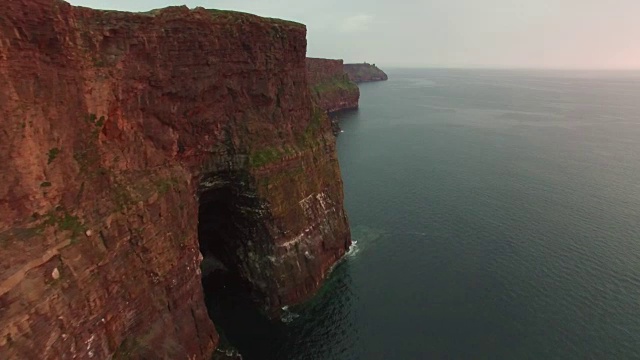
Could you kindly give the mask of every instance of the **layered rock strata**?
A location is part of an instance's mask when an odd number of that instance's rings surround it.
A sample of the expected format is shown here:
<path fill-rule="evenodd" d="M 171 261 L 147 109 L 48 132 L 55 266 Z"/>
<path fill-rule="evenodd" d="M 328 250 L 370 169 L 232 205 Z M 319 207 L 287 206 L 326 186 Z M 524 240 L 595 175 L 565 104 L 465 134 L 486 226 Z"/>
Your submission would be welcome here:
<path fill-rule="evenodd" d="M 0 359 L 143 358 L 208 359 L 219 341 L 204 304 L 200 269 L 201 251 L 245 279 L 267 311 L 309 299 L 351 243 L 334 140 L 326 114 L 312 105 L 306 74 L 306 28 L 299 24 L 238 13 L 178 7 L 138 14 L 73 7 L 58 0 L 14 0 L 0 2 L 0 161 L 1 167 L 0 197 Z"/>

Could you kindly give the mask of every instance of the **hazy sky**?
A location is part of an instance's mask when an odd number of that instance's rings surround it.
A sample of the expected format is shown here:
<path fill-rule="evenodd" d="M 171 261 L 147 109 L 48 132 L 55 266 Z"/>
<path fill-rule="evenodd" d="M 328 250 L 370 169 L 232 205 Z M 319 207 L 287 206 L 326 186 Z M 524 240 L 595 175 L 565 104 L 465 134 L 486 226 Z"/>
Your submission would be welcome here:
<path fill-rule="evenodd" d="M 248 12 L 264 16 L 284 18 L 304 23 L 308 29 L 308 55 L 315 57 L 342 58 L 349 62 L 371 62 L 384 66 L 494 67 L 561 68 L 631 68 L 640 69 L 640 0 L 377 0 L 141 0 L 70 0 L 71 4 L 107 9 L 142 11 L 173 5 L 199 6 Z"/>

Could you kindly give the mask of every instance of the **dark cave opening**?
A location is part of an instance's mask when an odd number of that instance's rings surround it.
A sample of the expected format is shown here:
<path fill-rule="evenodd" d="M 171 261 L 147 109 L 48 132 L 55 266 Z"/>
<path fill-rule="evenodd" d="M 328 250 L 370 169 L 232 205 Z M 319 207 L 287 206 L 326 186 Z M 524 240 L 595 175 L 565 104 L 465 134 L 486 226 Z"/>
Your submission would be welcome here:
<path fill-rule="evenodd" d="M 208 313 L 220 335 L 220 349 L 224 350 L 234 348 L 240 351 L 245 359 L 268 359 L 277 354 L 277 334 L 281 332 L 281 323 L 270 319 L 264 314 L 255 300 L 250 285 L 240 274 L 237 254 L 247 235 L 246 228 L 252 225 L 252 220 L 240 210 L 242 201 L 232 187 L 209 189 L 200 194 L 198 226 L 199 247 L 203 257 L 202 266 L 202 282 Z"/>
<path fill-rule="evenodd" d="M 231 188 L 220 188 L 205 191 L 200 195 L 199 208 L 198 229 L 199 247 L 204 258 L 203 263 L 203 278 L 205 278 L 213 272 L 230 270 L 227 265 L 232 264 L 232 256 L 234 248 L 239 241 L 240 234 L 234 220 L 234 196 Z"/>

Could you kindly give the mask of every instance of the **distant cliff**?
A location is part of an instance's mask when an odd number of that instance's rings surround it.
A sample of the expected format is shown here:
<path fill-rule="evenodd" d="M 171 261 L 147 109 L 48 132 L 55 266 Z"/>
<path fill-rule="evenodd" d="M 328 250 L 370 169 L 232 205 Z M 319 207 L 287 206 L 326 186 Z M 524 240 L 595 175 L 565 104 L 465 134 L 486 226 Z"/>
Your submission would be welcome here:
<path fill-rule="evenodd" d="M 332 267 L 347 252 L 351 239 L 343 204 L 343 191 L 334 138 L 326 114 L 312 104 L 306 72 L 306 28 L 300 24 L 233 12 L 175 7 L 144 13 L 101 11 L 72 6 L 60 0 L 0 0 L 0 178 L 0 359 L 209 359 L 219 340 L 204 303 L 200 265 L 203 257 L 215 258 L 247 283 L 268 311 L 300 302 L 315 294 Z"/>
<path fill-rule="evenodd" d="M 306 62 L 306 66 L 311 94 L 315 102 L 323 109 L 329 113 L 335 112 L 341 110 L 358 108 L 358 103 L 360 94 L 358 86 L 350 80 L 344 69 L 343 60 L 338 60 L 314 58 L 307 58 Z"/>
<path fill-rule="evenodd" d="M 344 67 L 345 72 L 346 72 L 351 80 L 357 83 L 362 82 L 380 81 L 384 81 L 388 79 L 387 73 L 385 73 L 374 64 L 364 63 L 358 64 L 345 64 Z"/>

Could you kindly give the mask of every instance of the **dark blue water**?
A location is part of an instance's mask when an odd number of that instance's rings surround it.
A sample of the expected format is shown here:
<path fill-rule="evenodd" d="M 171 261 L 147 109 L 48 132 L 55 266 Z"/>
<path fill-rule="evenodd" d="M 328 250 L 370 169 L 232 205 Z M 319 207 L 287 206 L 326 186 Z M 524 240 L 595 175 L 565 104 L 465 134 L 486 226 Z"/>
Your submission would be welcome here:
<path fill-rule="evenodd" d="M 357 245 L 353 253 L 337 269 L 321 293 L 311 302 L 295 310 L 270 343 L 270 353 L 248 353 L 248 359 L 640 359 L 640 73 L 607 73 L 434 70 L 389 70 L 390 81 L 361 85 L 361 110 L 343 116 L 338 144 L 348 213 Z"/>

